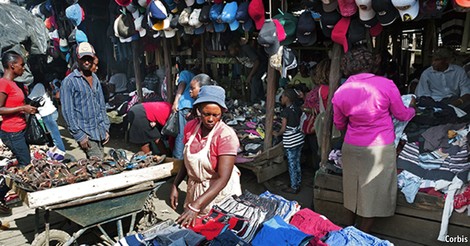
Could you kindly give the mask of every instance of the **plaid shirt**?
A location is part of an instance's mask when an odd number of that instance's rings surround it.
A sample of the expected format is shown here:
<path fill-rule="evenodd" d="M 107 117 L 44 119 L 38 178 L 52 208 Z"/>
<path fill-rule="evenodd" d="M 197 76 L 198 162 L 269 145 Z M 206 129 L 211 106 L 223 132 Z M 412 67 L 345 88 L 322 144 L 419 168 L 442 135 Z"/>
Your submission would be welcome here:
<path fill-rule="evenodd" d="M 110 125 L 109 119 L 107 115 L 103 93 L 99 80 L 95 74 L 93 74 L 93 81 L 91 86 L 78 70 L 76 69 L 62 81 L 62 85 L 60 89 L 60 98 L 63 116 L 67 124 L 68 128 L 74 139 L 79 142 L 87 136 L 92 140 L 99 141 L 104 140 Z"/>

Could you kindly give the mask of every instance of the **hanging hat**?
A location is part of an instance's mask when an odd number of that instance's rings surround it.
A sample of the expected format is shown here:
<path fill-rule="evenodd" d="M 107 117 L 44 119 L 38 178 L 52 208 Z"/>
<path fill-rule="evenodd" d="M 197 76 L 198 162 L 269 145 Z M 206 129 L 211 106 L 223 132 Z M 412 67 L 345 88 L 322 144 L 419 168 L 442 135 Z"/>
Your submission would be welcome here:
<path fill-rule="evenodd" d="M 340 13 L 343 17 L 349 17 L 353 15 L 357 12 L 357 6 L 355 2 L 355 0 L 338 0 L 338 2 Z"/>
<path fill-rule="evenodd" d="M 310 11 L 304 11 L 300 16 L 298 21 L 297 28 L 296 36 L 298 40 L 298 42 L 304 46 L 310 46 L 314 44 L 317 40 L 316 25 Z"/>
<path fill-rule="evenodd" d="M 283 46 L 280 46 L 280 47 L 277 53 L 271 56 L 269 59 L 270 66 L 279 71 L 283 70 L 282 69 L 282 60 L 283 50 Z"/>
<path fill-rule="evenodd" d="M 235 1 L 226 4 L 221 14 L 220 18 L 222 22 L 227 23 L 232 31 L 233 31 L 237 30 L 239 26 L 239 22 L 236 19 L 236 15 L 238 7 L 237 2 Z"/>
<path fill-rule="evenodd" d="M 348 17 L 342 17 L 336 24 L 333 29 L 331 36 L 332 41 L 333 41 L 343 46 L 344 53 L 345 52 L 347 52 L 349 47 L 348 45 L 348 41 L 346 36 L 348 31 L 351 19 Z"/>
<path fill-rule="evenodd" d="M 325 13 L 326 12 L 332 12 L 337 10 L 338 6 L 338 1 L 336 0 L 322 0 L 322 7 Z"/>
<path fill-rule="evenodd" d="M 132 15 L 128 14 L 124 15 L 125 14 L 120 14 L 116 20 L 117 22 L 117 32 L 118 36 L 125 39 L 126 38 L 128 38 L 135 34 L 135 28 L 134 21 Z"/>
<path fill-rule="evenodd" d="M 155 0 L 150 3 L 148 8 L 150 17 L 154 19 L 163 20 L 167 18 L 168 16 L 166 8 L 161 1 L 157 0 Z"/>
<path fill-rule="evenodd" d="M 63 38 L 62 37 L 59 41 L 59 45 L 60 51 L 65 52 L 67 52 L 69 48 L 68 45 L 67 39 Z"/>
<path fill-rule="evenodd" d="M 201 9 L 197 8 L 195 8 L 191 13 L 191 14 L 189 18 L 188 24 L 193 27 L 195 28 L 199 28 L 200 27 L 204 24 L 199 21 L 200 12 L 201 14 Z"/>
<path fill-rule="evenodd" d="M 278 19 L 272 19 L 275 25 L 276 25 L 276 29 L 278 40 L 281 42 L 285 40 L 286 38 L 286 34 L 284 28 Z"/>
<path fill-rule="evenodd" d="M 143 27 L 142 26 L 144 18 L 144 15 L 139 14 L 137 17 L 138 18 L 134 18 L 134 22 L 135 30 L 139 32 L 139 35 L 140 37 L 144 37 L 146 34 L 146 29 Z"/>
<path fill-rule="evenodd" d="M 196 0 L 185 0 L 186 6 L 189 7 L 193 5 L 194 5 L 195 1 Z"/>
<path fill-rule="evenodd" d="M 178 5 L 173 1 L 175 0 L 164 0 L 165 3 L 168 8 L 169 11 L 174 14 L 178 12 Z"/>
<path fill-rule="evenodd" d="M 191 8 L 185 8 L 180 14 L 178 20 L 179 24 L 184 26 L 187 25 L 188 25 L 191 12 Z"/>
<path fill-rule="evenodd" d="M 283 25 L 286 35 L 286 39 L 279 44 L 283 45 L 289 45 L 293 43 L 296 38 L 296 32 L 298 19 L 295 16 L 290 13 L 282 13 L 273 17 L 273 19 L 277 19 Z"/>
<path fill-rule="evenodd" d="M 419 5 L 418 0 L 392 0 L 392 3 L 395 7 L 398 10 L 403 22 L 406 22 L 411 21 L 417 17 L 419 13 Z"/>
<path fill-rule="evenodd" d="M 199 16 L 199 21 L 205 24 L 209 23 L 210 21 L 210 17 L 209 17 L 211 6 L 209 5 L 204 5 L 201 10 L 201 12 Z"/>
<path fill-rule="evenodd" d="M 235 19 L 240 23 L 245 31 L 249 31 L 253 26 L 253 21 L 250 17 L 248 11 L 249 6 L 249 2 L 243 2 L 238 6 L 237 13 Z"/>
<path fill-rule="evenodd" d="M 455 0 L 455 3 L 461 7 L 466 8 L 470 8 L 470 1 L 466 0 Z"/>
<path fill-rule="evenodd" d="M 280 43 L 278 39 L 276 30 L 276 26 L 272 20 L 268 18 L 265 22 L 259 33 L 258 38 L 258 42 L 262 47 L 263 45 L 264 49 L 269 56 L 274 55 L 278 50 L 280 46 Z"/>
<path fill-rule="evenodd" d="M 264 7 L 263 2 L 262 0 L 252 0 L 249 5 L 248 8 L 248 12 L 250 16 L 254 22 L 257 30 L 260 30 L 264 24 L 265 20 L 265 11 Z"/>
<path fill-rule="evenodd" d="M 393 23 L 397 18 L 399 14 L 397 9 L 392 4 L 391 0 L 372 0 L 372 9 L 377 13 L 376 16 L 378 20 L 381 24 L 383 26 L 387 26 Z"/>
<path fill-rule="evenodd" d="M 283 50 L 282 60 L 281 77 L 286 78 L 287 76 L 287 71 L 293 69 L 297 67 L 297 61 L 296 56 L 292 49 L 288 48 L 289 47 L 284 47 Z"/>
<path fill-rule="evenodd" d="M 86 34 L 81 30 L 77 29 L 75 35 L 76 44 L 77 43 L 88 42 L 88 39 Z"/>
<path fill-rule="evenodd" d="M 177 22 L 175 17 L 174 19 L 172 14 L 169 14 L 168 18 L 165 20 L 168 24 L 164 23 L 165 29 L 163 30 L 166 38 L 170 38 L 174 37 L 176 33 L 176 29 L 172 27 L 172 23 Z"/>
<path fill-rule="evenodd" d="M 78 26 L 81 24 L 82 18 L 82 9 L 79 4 L 73 4 L 66 8 L 65 12 L 67 19 L 69 19 L 74 26 Z"/>
<path fill-rule="evenodd" d="M 347 35 L 348 37 L 348 42 L 352 45 L 366 41 L 366 29 L 359 19 L 355 18 L 353 18 L 350 23 Z"/>
<path fill-rule="evenodd" d="M 116 3 L 120 6 L 125 6 L 123 7 L 130 5 L 132 1 L 133 0 L 115 0 Z"/>
<path fill-rule="evenodd" d="M 210 18 L 212 21 L 214 27 L 214 31 L 217 32 L 223 32 L 225 29 L 225 24 L 220 22 L 220 16 L 223 10 L 224 5 L 222 4 L 213 4 L 210 11 Z"/>
<path fill-rule="evenodd" d="M 320 19 L 320 22 L 323 34 L 327 37 L 331 37 L 332 31 L 337 22 L 341 19 L 341 15 L 336 11 L 332 11 L 334 12 L 327 12 L 323 13 Z"/>
<path fill-rule="evenodd" d="M 458 12 L 470 12 L 470 7 L 462 7 L 466 4 L 461 3 L 464 2 L 466 1 L 459 1 L 459 2 L 464 5 L 462 6 L 458 4 L 460 3 L 457 3 L 457 0 L 452 0 L 452 5 L 454 10 Z"/>
<path fill-rule="evenodd" d="M 356 4 L 358 7 L 359 12 L 359 16 L 360 20 L 364 21 L 368 21 L 374 18 L 376 14 L 376 13 L 372 8 L 372 0 L 355 0 Z"/>

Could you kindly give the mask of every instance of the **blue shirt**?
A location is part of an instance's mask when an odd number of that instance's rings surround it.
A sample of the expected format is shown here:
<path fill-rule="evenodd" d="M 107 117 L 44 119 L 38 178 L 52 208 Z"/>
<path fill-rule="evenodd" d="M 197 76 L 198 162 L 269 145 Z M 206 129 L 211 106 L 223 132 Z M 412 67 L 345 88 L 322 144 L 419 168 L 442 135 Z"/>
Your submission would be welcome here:
<path fill-rule="evenodd" d="M 183 83 L 185 84 L 185 88 L 179 100 L 178 105 L 178 110 L 181 110 L 187 108 L 192 108 L 194 101 L 194 100 L 190 95 L 190 83 L 193 78 L 195 75 L 191 72 L 187 70 L 182 70 L 179 75 L 178 84 Z"/>
<path fill-rule="evenodd" d="M 100 141 L 105 139 L 106 133 L 109 129 L 110 123 L 106 111 L 104 98 L 101 86 L 97 77 L 93 72 L 92 77 L 92 86 L 90 86 L 87 80 L 82 76 L 81 72 L 76 69 L 62 81 L 62 84 L 60 90 L 60 97 L 63 116 L 67 124 L 68 129 L 76 141 L 81 142 L 87 135 L 91 140 Z"/>
<path fill-rule="evenodd" d="M 453 64 L 450 64 L 446 70 L 442 72 L 434 70 L 432 66 L 426 69 L 422 74 L 419 81 L 418 85 L 416 89 L 416 95 L 419 97 L 423 96 L 427 96 L 431 97 L 436 101 L 440 101 L 445 98 L 452 97 L 460 97 L 466 94 L 470 94 L 470 79 L 465 72 L 463 68 Z"/>

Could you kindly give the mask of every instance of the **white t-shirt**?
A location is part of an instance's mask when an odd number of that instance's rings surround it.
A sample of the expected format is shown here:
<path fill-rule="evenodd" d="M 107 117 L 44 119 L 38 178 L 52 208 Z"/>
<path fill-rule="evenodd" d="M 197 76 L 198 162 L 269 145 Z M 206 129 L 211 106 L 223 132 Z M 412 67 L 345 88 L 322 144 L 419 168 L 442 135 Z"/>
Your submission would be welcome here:
<path fill-rule="evenodd" d="M 55 112 L 57 109 L 53 104 L 52 100 L 51 99 L 47 93 L 43 84 L 39 83 L 37 83 L 30 92 L 28 96 L 28 98 L 32 99 L 43 96 L 43 98 L 42 102 L 44 102 L 44 106 L 38 108 L 39 113 L 42 117 L 47 116 Z"/>

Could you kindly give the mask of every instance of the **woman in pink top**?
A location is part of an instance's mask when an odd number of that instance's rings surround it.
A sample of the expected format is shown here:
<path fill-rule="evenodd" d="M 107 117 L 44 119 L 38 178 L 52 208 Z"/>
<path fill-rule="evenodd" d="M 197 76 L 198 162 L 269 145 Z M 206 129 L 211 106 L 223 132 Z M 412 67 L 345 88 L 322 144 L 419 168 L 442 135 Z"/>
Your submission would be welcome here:
<path fill-rule="evenodd" d="M 351 50 L 345 54 L 342 63 L 343 72 L 349 77 L 341 87 L 336 91 L 332 100 L 334 112 L 334 123 L 338 130 L 346 130 L 342 151 L 343 157 L 343 194 L 344 205 L 350 212 L 350 225 L 354 224 L 357 215 L 362 218 L 358 228 L 365 232 L 370 232 L 374 217 L 386 217 L 394 215 L 396 204 L 397 189 L 396 156 L 394 144 L 395 135 L 392 120 L 392 116 L 402 121 L 408 121 L 414 117 L 415 111 L 413 107 L 408 108 L 403 103 L 398 89 L 393 81 L 373 74 L 378 63 L 376 57 L 368 50 L 362 47 Z"/>

